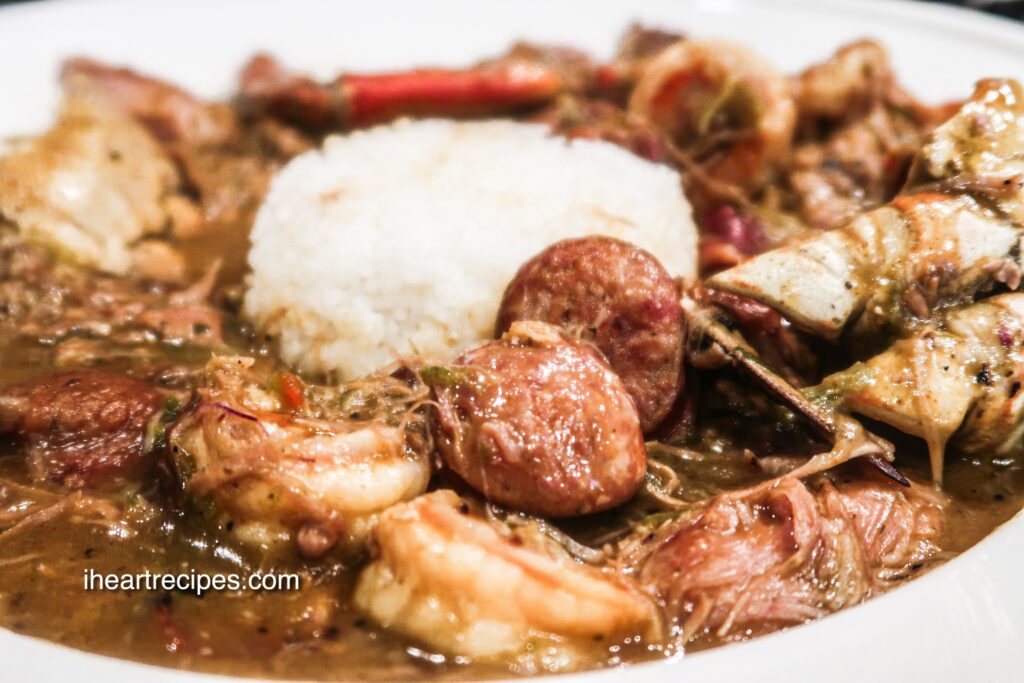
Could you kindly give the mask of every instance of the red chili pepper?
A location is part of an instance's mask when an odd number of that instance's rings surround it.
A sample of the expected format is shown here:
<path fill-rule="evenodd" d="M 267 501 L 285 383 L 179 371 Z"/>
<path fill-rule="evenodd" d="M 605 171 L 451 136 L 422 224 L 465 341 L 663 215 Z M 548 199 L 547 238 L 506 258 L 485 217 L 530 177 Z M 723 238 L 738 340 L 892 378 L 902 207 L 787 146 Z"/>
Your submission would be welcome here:
<path fill-rule="evenodd" d="M 292 409 L 298 409 L 304 407 L 305 399 L 302 382 L 296 375 L 286 372 L 279 373 L 279 383 L 281 396 L 286 406 Z"/>

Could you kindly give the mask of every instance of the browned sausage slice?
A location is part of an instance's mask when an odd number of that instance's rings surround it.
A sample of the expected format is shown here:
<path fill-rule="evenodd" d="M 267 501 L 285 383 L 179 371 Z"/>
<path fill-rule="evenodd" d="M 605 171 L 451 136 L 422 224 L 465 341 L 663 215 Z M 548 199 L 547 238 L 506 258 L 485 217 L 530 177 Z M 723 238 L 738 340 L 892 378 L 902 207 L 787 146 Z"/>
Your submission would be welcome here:
<path fill-rule="evenodd" d="M 71 487 L 106 484 L 140 475 L 152 461 L 144 446 L 147 423 L 161 407 L 162 397 L 158 391 L 144 382 L 122 375 L 100 371 L 72 371 L 54 374 L 21 384 L 0 389 L 0 432 L 17 435 L 27 443 L 30 467 L 35 478 L 53 481 Z"/>
<path fill-rule="evenodd" d="M 646 469 L 646 452 L 636 409 L 624 386 L 597 351 L 585 343 L 565 339 L 558 328 L 540 322 L 516 322 L 502 339 L 468 350 L 450 366 L 428 366 L 421 375 L 435 389 L 438 405 L 435 434 L 442 457 L 450 468 L 491 501 L 515 509 L 544 516 L 573 516 L 607 509 L 629 500 L 641 485 Z"/>
<path fill-rule="evenodd" d="M 592 236 L 558 242 L 546 249 L 522 266 L 505 291 L 496 322 L 496 336 L 501 336 L 515 320 L 537 320 L 563 326 L 595 344 L 606 357 L 636 403 L 643 431 L 648 432 L 668 414 L 683 386 L 683 316 L 675 284 L 655 257 L 634 245 L 610 237 Z"/>

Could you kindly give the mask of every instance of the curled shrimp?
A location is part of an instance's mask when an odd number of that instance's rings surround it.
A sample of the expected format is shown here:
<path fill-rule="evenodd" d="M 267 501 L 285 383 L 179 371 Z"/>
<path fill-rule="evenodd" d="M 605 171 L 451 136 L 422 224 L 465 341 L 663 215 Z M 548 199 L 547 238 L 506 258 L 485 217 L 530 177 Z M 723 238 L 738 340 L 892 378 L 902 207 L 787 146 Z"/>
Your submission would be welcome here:
<path fill-rule="evenodd" d="M 362 549 L 376 514 L 396 503 L 414 498 L 425 490 L 431 470 L 427 453 L 407 447 L 403 428 L 379 421 L 357 421 L 338 416 L 322 417 L 284 410 L 277 399 L 243 376 L 253 361 L 247 358 L 216 358 L 212 363 L 198 406 L 175 428 L 170 440 L 175 467 L 187 496 L 215 525 L 228 530 L 245 545 L 270 551 L 292 540 L 301 556 L 315 559 L 336 547 L 348 554 Z M 294 404 L 302 393 L 286 391 Z"/>
<path fill-rule="evenodd" d="M 354 604 L 380 624 L 449 654 L 481 660 L 515 662 L 522 671 L 556 671 L 576 668 L 586 652 L 638 638 L 647 644 L 661 641 L 661 620 L 655 605 L 626 580 L 577 563 L 564 553 L 557 553 L 537 539 L 470 515 L 469 508 L 453 491 L 440 490 L 391 509 L 382 516 L 374 534 L 377 557 L 361 574 L 354 593 Z"/>
<path fill-rule="evenodd" d="M 727 42 L 684 40 L 666 49 L 645 67 L 629 102 L 629 114 L 652 124 L 663 131 L 678 148 L 718 184 L 756 190 L 769 178 L 771 171 L 788 157 L 795 127 L 795 108 L 787 80 L 745 48 Z"/>

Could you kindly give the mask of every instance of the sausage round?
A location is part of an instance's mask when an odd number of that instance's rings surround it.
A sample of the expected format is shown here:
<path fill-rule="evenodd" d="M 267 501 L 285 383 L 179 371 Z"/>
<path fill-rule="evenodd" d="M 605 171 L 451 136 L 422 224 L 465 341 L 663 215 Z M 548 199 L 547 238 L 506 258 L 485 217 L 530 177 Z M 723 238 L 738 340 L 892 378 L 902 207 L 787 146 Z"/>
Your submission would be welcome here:
<path fill-rule="evenodd" d="M 496 320 L 496 336 L 501 336 L 515 320 L 537 320 L 563 326 L 590 341 L 605 355 L 613 370 L 619 375 L 636 404 L 643 432 L 649 432 L 668 414 L 683 386 L 683 316 L 678 293 L 673 280 L 653 255 L 629 243 L 609 237 L 592 236 L 559 242 L 549 247 L 522 266 L 505 291 Z"/>
<path fill-rule="evenodd" d="M 515 322 L 503 338 L 469 350 L 449 366 L 430 366 L 422 370 L 423 379 L 435 390 L 438 408 L 434 431 L 444 463 L 492 502 L 533 514 L 555 517 L 581 515 L 608 509 L 629 500 L 641 485 L 646 471 L 646 452 L 636 409 L 623 384 L 596 350 L 584 343 L 565 339 L 558 328 L 539 322 Z"/>
<path fill-rule="evenodd" d="M 152 462 L 152 455 L 145 450 L 145 435 L 148 422 L 158 411 L 162 402 L 162 395 L 148 384 L 126 376 L 102 371 L 74 371 L 54 374 L 21 384 L 0 389 L 0 432 L 17 435 L 27 443 L 30 470 L 37 479 L 53 481 L 71 487 L 105 484 L 126 480 L 142 473 Z"/>

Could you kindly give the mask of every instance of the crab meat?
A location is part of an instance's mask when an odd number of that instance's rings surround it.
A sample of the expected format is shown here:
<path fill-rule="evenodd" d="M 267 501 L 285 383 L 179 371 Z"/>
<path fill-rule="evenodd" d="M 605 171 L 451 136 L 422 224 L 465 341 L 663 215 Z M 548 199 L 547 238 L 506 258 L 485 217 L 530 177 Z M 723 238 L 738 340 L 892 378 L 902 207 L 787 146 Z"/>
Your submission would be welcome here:
<path fill-rule="evenodd" d="M 11 142 L 8 153 L 0 158 L 0 222 L 11 222 L 25 239 L 48 246 L 59 254 L 84 265 L 120 276 L 136 270 L 136 251 L 147 236 L 161 232 L 169 221 L 169 203 L 177 196 L 178 177 L 175 168 L 160 147 L 142 127 L 108 106 L 81 98 L 68 98 L 54 127 L 38 137 Z"/>

